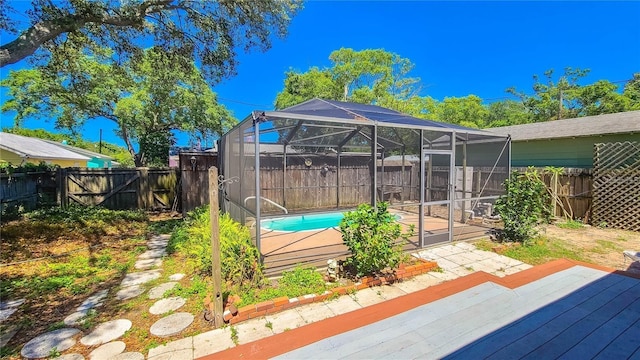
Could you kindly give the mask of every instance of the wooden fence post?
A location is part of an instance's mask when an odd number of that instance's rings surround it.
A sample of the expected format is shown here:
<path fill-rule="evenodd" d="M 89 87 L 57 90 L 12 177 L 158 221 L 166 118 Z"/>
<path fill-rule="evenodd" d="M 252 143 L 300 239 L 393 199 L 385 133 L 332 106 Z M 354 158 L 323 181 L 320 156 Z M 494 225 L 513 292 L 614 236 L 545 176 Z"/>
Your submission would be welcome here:
<path fill-rule="evenodd" d="M 140 209 L 150 209 L 151 205 L 149 202 L 149 194 L 151 191 L 149 187 L 149 173 L 148 168 L 137 168 L 139 176 L 138 184 L 139 184 L 137 191 L 138 205 Z"/>
<path fill-rule="evenodd" d="M 218 169 L 215 167 L 211 167 L 208 172 L 209 178 L 209 198 L 210 212 L 211 234 L 212 256 L 212 272 L 214 293 L 213 304 L 213 319 L 215 328 L 219 328 L 224 325 L 222 316 L 223 312 L 221 281 L 220 243 L 219 232 L 219 223 L 218 184 Z"/>

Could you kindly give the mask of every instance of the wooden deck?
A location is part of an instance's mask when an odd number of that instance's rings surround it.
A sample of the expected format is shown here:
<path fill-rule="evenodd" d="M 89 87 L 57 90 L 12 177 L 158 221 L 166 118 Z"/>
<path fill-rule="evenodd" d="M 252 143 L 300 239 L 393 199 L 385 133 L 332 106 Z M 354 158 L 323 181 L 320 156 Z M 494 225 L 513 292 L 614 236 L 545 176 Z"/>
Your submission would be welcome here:
<path fill-rule="evenodd" d="M 429 288 L 237 347 L 218 354 L 211 358 L 247 355 L 260 358 L 299 359 L 341 358 L 358 359 L 386 358 L 457 359 L 640 359 L 640 279 L 587 264 L 564 260 L 559 260 L 502 278 L 479 272 Z"/>
<path fill-rule="evenodd" d="M 322 268 L 327 265 L 327 260 L 332 259 L 344 260 L 349 254 L 348 248 L 343 244 L 341 234 L 338 228 L 331 228 L 322 230 L 289 232 L 262 230 L 261 237 L 261 252 L 263 256 L 266 276 L 279 276 L 285 270 L 293 268 L 298 264 Z M 486 235 L 488 228 L 481 226 L 457 223 L 454 227 L 454 241 L 474 239 Z M 446 219 L 430 218 L 425 230 L 425 235 L 430 236 L 446 233 Z M 412 224 L 417 226 L 418 217 L 414 214 L 404 214 L 400 222 L 406 228 Z M 416 234 L 403 248 L 407 252 L 412 252 L 419 248 L 418 238 Z M 435 236 L 431 242 L 427 241 L 427 246 L 438 244 L 442 238 Z"/>

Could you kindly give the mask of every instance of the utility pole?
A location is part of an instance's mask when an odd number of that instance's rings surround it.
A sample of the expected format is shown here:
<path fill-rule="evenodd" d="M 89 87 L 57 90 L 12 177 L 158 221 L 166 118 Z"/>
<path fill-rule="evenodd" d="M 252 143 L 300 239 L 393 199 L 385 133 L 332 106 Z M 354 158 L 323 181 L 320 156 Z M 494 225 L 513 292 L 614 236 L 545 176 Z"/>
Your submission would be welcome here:
<path fill-rule="evenodd" d="M 558 86 L 559 94 L 559 107 L 558 120 L 562 119 L 562 105 L 563 101 L 562 94 L 562 90 L 560 86 Z"/>

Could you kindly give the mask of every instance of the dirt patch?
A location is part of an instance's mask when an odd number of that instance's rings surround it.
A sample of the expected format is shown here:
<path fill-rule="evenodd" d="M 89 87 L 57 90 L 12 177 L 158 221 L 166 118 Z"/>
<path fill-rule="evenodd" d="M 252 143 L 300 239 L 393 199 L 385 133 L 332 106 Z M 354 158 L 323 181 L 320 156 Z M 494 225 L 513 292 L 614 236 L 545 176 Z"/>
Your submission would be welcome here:
<path fill-rule="evenodd" d="M 640 251 L 640 233 L 636 232 L 612 229 L 601 229 L 596 227 L 588 226 L 577 229 L 566 229 L 553 225 L 549 225 L 542 230 L 541 234 L 554 239 L 558 239 L 562 241 L 573 249 L 578 249 L 587 262 L 605 266 L 615 269 L 622 270 L 627 270 L 630 265 L 630 260 L 625 261 L 623 254 L 623 250 L 629 250 Z"/>

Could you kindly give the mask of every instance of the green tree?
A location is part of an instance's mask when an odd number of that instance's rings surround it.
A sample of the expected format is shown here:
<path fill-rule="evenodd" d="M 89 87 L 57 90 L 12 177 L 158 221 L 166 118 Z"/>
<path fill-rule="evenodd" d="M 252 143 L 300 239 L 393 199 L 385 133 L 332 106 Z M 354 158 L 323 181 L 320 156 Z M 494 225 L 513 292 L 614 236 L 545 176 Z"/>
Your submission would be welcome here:
<path fill-rule="evenodd" d="M 634 73 L 632 79 L 625 84 L 623 92 L 623 96 L 627 101 L 626 111 L 640 110 L 640 73 Z"/>
<path fill-rule="evenodd" d="M 348 48 L 342 48 L 331 53 L 329 57 L 333 64 L 330 68 L 320 69 L 314 66 L 306 72 L 302 73 L 291 70 L 285 74 L 284 89 L 276 95 L 275 105 L 277 109 L 285 108 L 316 97 L 332 100 L 347 101 L 369 104 L 373 103 L 394 109 L 404 101 L 415 96 L 419 91 L 418 85 L 419 79 L 408 76 L 414 65 L 407 59 L 381 49 L 369 49 L 358 51 Z"/>
<path fill-rule="evenodd" d="M 267 50 L 271 45 L 271 35 L 284 36 L 290 20 L 302 6 L 301 0 L 237 0 L 221 1 L 159 0 L 33 0 L 27 12 L 28 20 L 24 29 L 18 29 L 17 22 L 11 20 L 17 12 L 10 1 L 2 0 L 0 4 L 0 28 L 3 32 L 3 43 L 12 33 L 15 37 L 0 46 L 0 67 L 17 62 L 36 53 L 35 60 L 41 64 L 47 63 L 50 55 L 73 60 L 76 55 L 68 49 L 77 49 L 92 52 L 101 47 L 110 47 L 116 54 L 114 61 L 118 62 L 141 54 L 150 41 L 167 52 L 176 55 L 187 65 L 196 60 L 202 65 L 203 73 L 212 80 L 234 74 L 236 65 L 236 48 Z"/>
<path fill-rule="evenodd" d="M 474 128 L 480 128 L 485 127 L 489 113 L 488 109 L 482 104 L 482 99 L 475 95 L 469 95 L 465 97 L 448 97 L 435 106 L 435 116 L 437 120 L 448 123 Z"/>
<path fill-rule="evenodd" d="M 584 70 L 577 68 L 566 67 L 563 75 L 562 75 L 554 82 L 554 70 L 551 69 L 544 72 L 545 81 L 541 80 L 537 74 L 533 76 L 534 83 L 533 88 L 534 94 L 530 95 L 519 91 L 512 87 L 507 89 L 506 92 L 516 96 L 520 99 L 531 115 L 533 122 L 536 122 L 577 117 L 579 114 L 579 104 L 576 100 L 579 86 L 578 82 L 589 74 L 589 69 Z"/>
<path fill-rule="evenodd" d="M 217 103 L 217 99 L 194 64 L 175 59 L 177 55 L 166 52 L 159 48 L 150 48 L 140 57 L 120 65 L 109 62 L 111 51 L 104 50 L 91 56 L 81 55 L 79 49 L 75 56 L 76 60 L 68 63 L 65 70 L 59 70 L 55 75 L 40 68 L 12 72 L 1 84 L 8 87 L 10 97 L 2 106 L 3 111 L 13 110 L 17 112 L 15 123 L 19 125 L 27 116 L 55 118 L 58 129 L 68 129 L 74 134 L 88 120 L 105 117 L 118 125 L 118 134 L 124 141 L 137 166 L 145 166 L 149 164 L 166 164 L 166 158 L 171 141 L 170 133 L 175 130 L 184 130 L 202 138 L 213 132 L 221 134 L 235 121 L 226 109 Z M 53 61 L 59 60 L 54 56 Z"/>
<path fill-rule="evenodd" d="M 486 126 L 487 128 L 505 126 L 518 125 L 532 122 L 529 112 L 521 102 L 507 99 L 509 100 L 498 101 L 489 104 L 487 108 L 488 112 Z"/>

